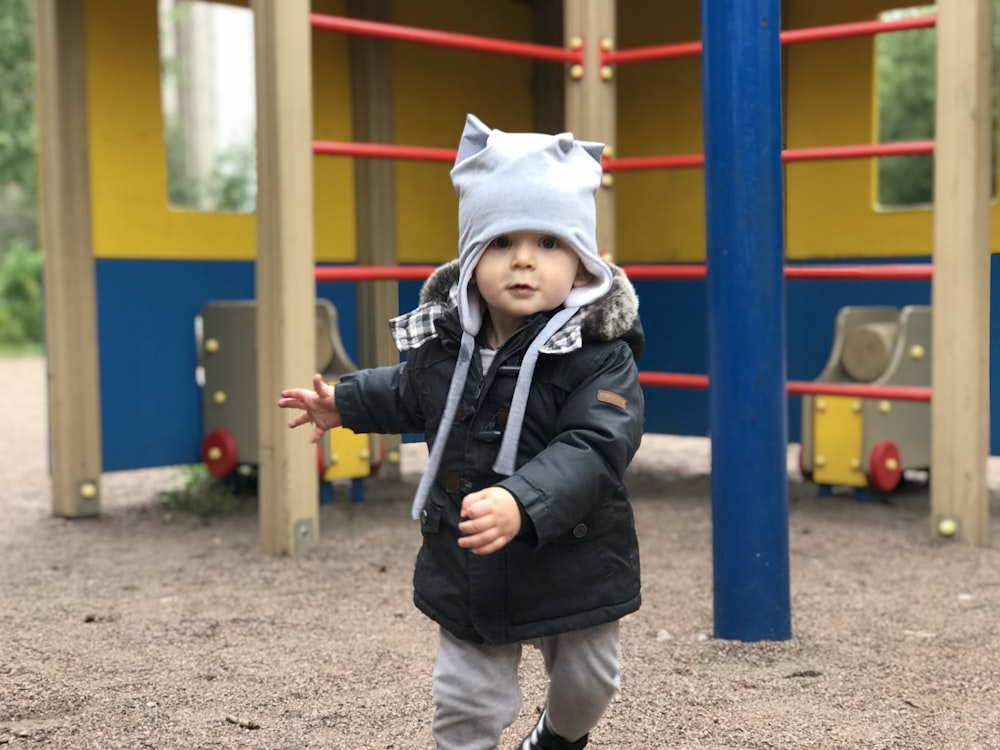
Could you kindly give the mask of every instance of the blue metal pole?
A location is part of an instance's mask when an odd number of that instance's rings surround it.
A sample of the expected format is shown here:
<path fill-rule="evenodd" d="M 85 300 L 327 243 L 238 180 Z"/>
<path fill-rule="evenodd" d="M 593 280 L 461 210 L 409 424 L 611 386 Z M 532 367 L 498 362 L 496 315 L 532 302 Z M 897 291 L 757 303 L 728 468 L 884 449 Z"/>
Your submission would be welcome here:
<path fill-rule="evenodd" d="M 783 198 L 780 0 L 702 0 L 702 57 L 707 243 L 707 275 L 712 465 L 712 500 L 715 637 L 742 641 L 785 640 L 791 637 L 788 549 L 787 412 L 785 380 L 784 202 Z"/>

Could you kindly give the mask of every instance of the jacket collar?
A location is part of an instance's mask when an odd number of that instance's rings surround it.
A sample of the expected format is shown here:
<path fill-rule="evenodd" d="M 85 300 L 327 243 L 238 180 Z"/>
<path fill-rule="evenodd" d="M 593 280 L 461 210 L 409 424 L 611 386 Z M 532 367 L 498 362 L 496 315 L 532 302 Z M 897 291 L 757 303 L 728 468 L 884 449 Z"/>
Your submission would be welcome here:
<path fill-rule="evenodd" d="M 627 338 L 638 358 L 642 348 L 642 334 L 638 324 L 638 300 L 633 287 L 620 268 L 612 264 L 613 279 L 610 291 L 594 302 L 581 308 L 573 317 L 542 346 L 541 352 L 551 354 L 565 353 L 581 347 L 584 341 L 610 341 L 620 338 Z M 402 352 L 418 348 L 428 341 L 438 336 L 437 322 L 449 313 L 457 314 L 459 260 L 453 260 L 435 270 L 423 285 L 420 295 L 420 304 L 417 308 L 390 321 L 390 329 L 397 347 Z"/>

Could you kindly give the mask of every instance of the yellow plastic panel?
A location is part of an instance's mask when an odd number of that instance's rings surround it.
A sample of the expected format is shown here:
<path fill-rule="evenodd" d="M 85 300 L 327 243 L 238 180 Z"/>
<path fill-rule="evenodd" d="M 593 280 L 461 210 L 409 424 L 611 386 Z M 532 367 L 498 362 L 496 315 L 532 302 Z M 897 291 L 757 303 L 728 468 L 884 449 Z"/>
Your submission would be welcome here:
<path fill-rule="evenodd" d="M 814 398 L 814 442 L 813 481 L 820 484 L 862 487 L 867 486 L 867 478 L 862 470 L 863 426 L 862 400 L 857 397 L 820 395 Z"/>
<path fill-rule="evenodd" d="M 873 201 L 875 159 L 855 159 L 840 161 L 797 162 L 786 165 L 786 254 L 788 259 L 918 256 L 932 253 L 932 214 L 929 207 L 880 212 Z M 826 42 L 785 46 L 783 50 L 785 131 L 788 148 L 872 143 L 875 130 L 875 40 L 870 36 Z M 703 169 L 656 169 L 616 174 L 616 254 L 618 262 L 703 262 L 705 237 Z M 622 64 L 616 67 L 618 138 L 617 157 L 699 153 L 703 150 L 700 58 L 684 57 L 665 60 Z M 631 0 L 618 3 L 618 49 L 697 41 L 700 37 L 699 3 L 656 0 Z M 898 0 L 841 0 L 837 2 L 790 0 L 782 4 L 782 28 L 795 29 L 872 20 L 884 11 L 909 5 Z M 1000 251 L 1000 202 L 993 201 L 991 247 L 994 253 Z"/>
<path fill-rule="evenodd" d="M 160 67 L 156 0 L 87 0 L 87 59 L 94 255 L 103 258 L 250 260 L 256 253 L 255 215 L 219 213 L 172 209 L 168 204 L 166 162 L 160 95 Z M 314 162 L 316 255 L 321 260 L 354 260 L 355 254 L 353 159 L 316 156 Z M 314 138 L 336 140 L 351 140 L 350 87 L 346 35 L 316 31 L 313 38 Z M 345 0 L 315 0 L 315 11 L 344 15 Z"/>
<path fill-rule="evenodd" d="M 341 427 L 329 431 L 329 445 L 328 464 L 322 477 L 327 482 L 339 479 L 353 479 L 369 476 L 371 472 L 369 438 L 368 434 L 357 434 L 345 428 Z"/>

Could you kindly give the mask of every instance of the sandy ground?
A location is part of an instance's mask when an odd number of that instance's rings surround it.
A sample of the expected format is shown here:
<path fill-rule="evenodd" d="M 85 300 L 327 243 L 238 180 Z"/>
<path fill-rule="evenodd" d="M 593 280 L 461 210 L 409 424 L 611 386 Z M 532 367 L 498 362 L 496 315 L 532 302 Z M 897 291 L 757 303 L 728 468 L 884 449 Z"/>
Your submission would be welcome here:
<path fill-rule="evenodd" d="M 69 520 L 52 517 L 46 467 L 44 364 L 40 359 L 0 360 L 0 388 L 6 405 L 0 444 L 0 745 L 12 748 L 330 748 L 340 750 L 430 748 L 430 681 L 437 631 L 410 603 L 411 566 L 420 538 L 407 510 L 421 456 L 417 447 L 403 454 L 404 482 L 370 481 L 365 504 L 340 500 L 321 509 L 321 541 L 315 548 L 290 558 L 260 552 L 255 507 L 209 521 L 164 509 L 159 495 L 177 475 L 176 468 L 109 474 L 103 478 L 103 513 L 99 519 Z M 641 538 L 644 607 L 623 622 L 623 690 L 590 740 L 594 749 L 904 748 L 922 750 L 1000 748 L 1000 532 L 994 519 L 990 545 L 977 549 L 930 537 L 926 486 L 911 486 L 882 503 L 819 495 L 790 470 L 790 556 L 793 636 L 789 641 L 744 643 L 713 638 L 712 553 L 707 441 L 648 435 L 629 475 Z M 503 739 L 506 749 L 533 724 L 545 687 L 537 654 L 528 651 L 523 664 L 524 699 L 520 717 Z"/>

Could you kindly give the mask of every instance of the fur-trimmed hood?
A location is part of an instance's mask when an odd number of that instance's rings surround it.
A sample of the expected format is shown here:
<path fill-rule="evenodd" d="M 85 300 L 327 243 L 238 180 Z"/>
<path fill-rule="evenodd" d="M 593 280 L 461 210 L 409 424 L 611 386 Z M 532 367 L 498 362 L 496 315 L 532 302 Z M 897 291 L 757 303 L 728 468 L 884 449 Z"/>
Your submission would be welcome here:
<path fill-rule="evenodd" d="M 583 341 L 610 341 L 621 338 L 629 342 L 637 361 L 641 354 L 644 342 L 638 315 L 638 298 L 630 281 L 618 266 L 611 264 L 613 276 L 612 287 L 604 296 L 584 307 L 566 324 L 565 328 L 578 327 Z M 420 293 L 420 305 L 433 305 L 447 308 L 457 305 L 457 286 L 460 275 L 459 259 L 455 259 L 437 268 L 425 282 Z"/>

